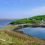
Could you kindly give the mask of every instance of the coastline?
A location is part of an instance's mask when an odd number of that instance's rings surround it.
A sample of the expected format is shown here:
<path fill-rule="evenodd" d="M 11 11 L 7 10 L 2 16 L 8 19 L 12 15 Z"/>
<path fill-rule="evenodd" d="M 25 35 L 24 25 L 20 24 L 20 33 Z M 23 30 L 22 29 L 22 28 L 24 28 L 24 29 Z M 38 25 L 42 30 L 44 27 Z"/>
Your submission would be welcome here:
<path fill-rule="evenodd" d="M 13 43 L 13 44 L 17 44 L 17 45 L 20 44 L 20 45 L 25 45 L 26 44 L 26 45 L 32 44 L 33 45 L 33 44 L 36 44 L 37 45 L 39 44 L 41 45 L 42 44 L 42 45 L 45 44 L 45 41 L 37 38 L 34 38 L 30 36 L 28 36 L 21 33 L 20 32 L 13 31 L 13 29 L 18 28 L 15 25 L 11 25 L 6 27 L 6 26 L 4 30 L 0 30 L 0 34 L 2 38 L 1 39 L 7 40 L 7 39 L 5 39 L 5 37 L 8 38 L 8 37 L 12 38 L 12 40 L 13 40 L 13 38 L 14 38 L 15 41 L 13 41 L 13 42 L 11 41 L 12 43 L 8 42 L 8 45 L 9 43 L 12 44 Z M 16 40 L 20 42 L 15 43 Z M 8 35 L 8 37 L 6 35 Z M 4 38 L 3 38 L 4 35 Z M 12 37 L 13 37 L 13 38 Z M 4 41 L 5 42 L 5 41 Z M 7 42 L 7 41 L 6 42 Z M 26 43 L 25 43 L 26 42 Z"/>

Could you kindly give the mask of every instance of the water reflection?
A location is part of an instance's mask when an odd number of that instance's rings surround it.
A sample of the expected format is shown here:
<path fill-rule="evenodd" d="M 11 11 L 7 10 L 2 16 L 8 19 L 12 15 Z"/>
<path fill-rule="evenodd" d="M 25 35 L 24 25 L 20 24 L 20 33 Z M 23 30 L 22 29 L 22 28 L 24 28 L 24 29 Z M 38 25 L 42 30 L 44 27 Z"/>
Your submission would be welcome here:
<path fill-rule="evenodd" d="M 24 28 L 19 30 L 19 31 L 23 31 L 25 34 L 30 35 L 34 37 L 36 37 L 41 39 L 45 39 L 45 28 L 40 27 L 36 28 L 32 28 L 28 27 L 29 28 Z"/>

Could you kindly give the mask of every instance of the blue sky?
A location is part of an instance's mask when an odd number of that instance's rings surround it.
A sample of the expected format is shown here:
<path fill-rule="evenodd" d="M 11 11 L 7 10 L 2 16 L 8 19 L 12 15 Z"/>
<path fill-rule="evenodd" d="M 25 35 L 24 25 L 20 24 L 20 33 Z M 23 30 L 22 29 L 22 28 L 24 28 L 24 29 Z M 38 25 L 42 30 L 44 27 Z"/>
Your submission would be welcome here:
<path fill-rule="evenodd" d="M 0 0 L 0 18 L 6 18 L 10 19 L 19 18 L 27 18 L 32 16 L 45 14 L 45 0 Z"/>

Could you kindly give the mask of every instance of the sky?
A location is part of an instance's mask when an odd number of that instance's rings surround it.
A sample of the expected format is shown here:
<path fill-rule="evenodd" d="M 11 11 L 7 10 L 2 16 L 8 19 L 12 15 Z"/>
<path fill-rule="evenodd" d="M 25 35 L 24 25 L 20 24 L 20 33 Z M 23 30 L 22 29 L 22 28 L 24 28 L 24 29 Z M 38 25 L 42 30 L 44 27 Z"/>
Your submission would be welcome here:
<path fill-rule="evenodd" d="M 15 19 L 22 18 L 26 18 L 38 15 L 45 15 L 45 0 L 0 0 L 0 18 L 3 19 Z"/>

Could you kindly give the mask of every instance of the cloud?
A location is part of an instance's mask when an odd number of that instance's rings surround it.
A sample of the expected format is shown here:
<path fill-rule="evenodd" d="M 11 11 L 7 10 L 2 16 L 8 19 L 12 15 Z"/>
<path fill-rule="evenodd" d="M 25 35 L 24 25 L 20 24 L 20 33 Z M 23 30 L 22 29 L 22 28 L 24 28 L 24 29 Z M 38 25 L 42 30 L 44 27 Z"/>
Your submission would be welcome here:
<path fill-rule="evenodd" d="M 45 5 L 44 7 L 40 7 L 32 9 L 31 14 L 32 15 L 41 15 L 45 14 Z"/>
<path fill-rule="evenodd" d="M 16 15 L 19 15 L 19 18 L 31 17 L 33 16 L 40 15 L 45 15 L 45 6 L 41 7 L 33 8 L 30 10 L 28 10 L 17 13 Z"/>
<path fill-rule="evenodd" d="M 32 8 L 34 9 L 25 11 L 22 13 L 24 17 L 30 17 L 38 15 L 45 15 L 45 6 L 41 6 L 43 7 Z"/>
<path fill-rule="evenodd" d="M 44 15 L 45 13 L 45 6 L 41 6 L 43 7 L 32 8 L 31 10 L 24 10 L 16 11 L 18 10 L 14 11 L 5 11 L 1 13 L 0 11 L 0 14 L 1 15 L 0 18 L 26 18 L 33 16 L 40 15 Z M 2 17 L 2 16 L 3 16 L 4 17 Z"/>

